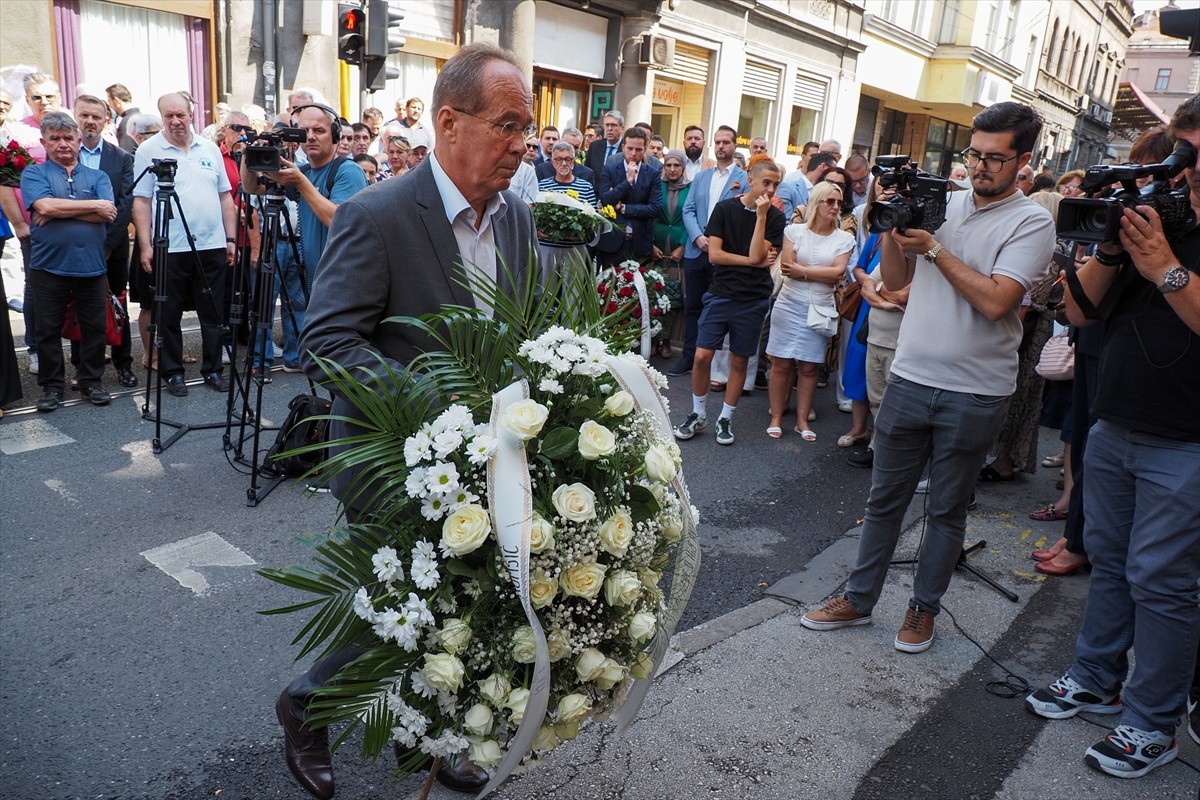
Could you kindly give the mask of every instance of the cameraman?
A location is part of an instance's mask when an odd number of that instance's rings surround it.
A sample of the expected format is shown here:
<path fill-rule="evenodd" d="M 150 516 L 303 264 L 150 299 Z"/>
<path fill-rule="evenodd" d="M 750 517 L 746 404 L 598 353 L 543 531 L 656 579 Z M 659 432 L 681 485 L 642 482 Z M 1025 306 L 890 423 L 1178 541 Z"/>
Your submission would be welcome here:
<path fill-rule="evenodd" d="M 1087 764 L 1118 777 L 1138 777 L 1174 759 L 1179 749 L 1174 735 L 1186 703 L 1200 628 L 1197 583 L 1200 573 L 1200 338 L 1200 226 L 1194 221 L 1168 239 L 1156 210 L 1145 205 L 1123 211 L 1118 241 L 1103 242 L 1076 274 L 1084 297 L 1068 291 L 1067 311 L 1072 324 L 1086 327 L 1107 311 L 1095 415 L 1085 454 L 1084 537 L 1093 570 L 1074 662 L 1065 675 L 1025 700 L 1031 712 L 1057 720 L 1084 711 L 1121 715 L 1118 726 L 1084 752 Z M 1200 153 L 1200 95 L 1194 95 L 1175 110 L 1168 133 L 1178 142 L 1187 141 Z M 1200 217 L 1200 156 L 1185 173 L 1192 212 Z M 1129 648 L 1137 650 L 1137 665 L 1126 684 Z"/>
<path fill-rule="evenodd" d="M 327 241 L 328 231 L 337 206 L 368 185 L 363 171 L 348 158 L 334 156 L 341 130 L 336 113 L 326 105 L 308 104 L 293 109 L 292 123 L 308 133 L 302 148 L 309 162 L 298 168 L 293 161 L 280 157 L 281 171 L 262 173 L 263 177 L 285 187 L 287 197 L 297 203 L 299 224 L 292 234 L 299 237 L 299 251 L 304 264 L 297 264 L 293 255 L 292 242 L 287 239 L 287 228 L 281 221 L 276 253 L 277 274 L 272 289 L 277 293 L 280 282 L 286 282 L 286 293 L 294 314 L 284 316 L 284 370 L 299 373 L 298 337 L 304 323 L 304 313 L 307 307 L 307 287 L 313 280 Z M 244 158 L 241 166 L 243 186 L 248 193 L 263 195 L 265 188 Z M 307 268 L 307 282 L 301 282 L 301 266 Z M 263 362 L 268 367 L 272 360 L 267 356 Z"/>
<path fill-rule="evenodd" d="M 896 545 L 904 516 L 927 461 L 930 469 L 926 536 L 920 551 L 912 596 L 894 646 L 901 652 L 920 653 L 932 646 L 934 617 L 962 552 L 968 506 L 978 471 L 1004 419 L 1015 386 L 1022 327 L 1016 313 L 1023 296 L 1043 272 L 1057 241 L 1051 215 L 1016 189 L 1016 172 L 1028 163 L 1042 123 L 1033 109 L 1015 102 L 995 103 L 974 118 L 969 148 L 963 153 L 974 191 L 949 194 L 944 220 L 934 235 L 920 228 L 894 229 L 881 236 L 881 272 L 886 288 L 895 292 L 911 285 L 904 325 L 900 329 L 896 354 L 877 418 L 872 484 L 865 512 L 857 560 L 842 596 L 803 616 L 801 623 L 812 630 L 827 630 L 869 623 Z"/>

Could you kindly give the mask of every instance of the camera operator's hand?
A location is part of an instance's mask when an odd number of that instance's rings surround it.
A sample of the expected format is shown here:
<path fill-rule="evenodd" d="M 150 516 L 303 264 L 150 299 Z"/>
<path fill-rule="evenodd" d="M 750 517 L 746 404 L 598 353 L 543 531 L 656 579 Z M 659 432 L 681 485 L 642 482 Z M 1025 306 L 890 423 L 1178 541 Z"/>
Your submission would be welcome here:
<path fill-rule="evenodd" d="M 1138 206 L 1136 211 L 1129 209 L 1124 210 L 1119 237 L 1121 245 L 1143 277 L 1156 285 L 1161 284 L 1165 271 L 1179 263 L 1179 258 L 1173 253 L 1163 231 L 1160 217 L 1151 206 Z"/>
<path fill-rule="evenodd" d="M 281 157 L 280 162 L 283 168 L 279 172 L 268 173 L 268 177 L 273 180 L 282 185 L 294 188 L 298 187 L 307 180 L 303 173 L 296 167 L 295 163 L 286 159 Z"/>
<path fill-rule="evenodd" d="M 920 256 L 928 252 L 937 244 L 931 233 L 925 230 L 910 228 L 901 233 L 899 229 L 890 230 L 890 236 L 901 248 L 905 252 L 912 255 Z"/>

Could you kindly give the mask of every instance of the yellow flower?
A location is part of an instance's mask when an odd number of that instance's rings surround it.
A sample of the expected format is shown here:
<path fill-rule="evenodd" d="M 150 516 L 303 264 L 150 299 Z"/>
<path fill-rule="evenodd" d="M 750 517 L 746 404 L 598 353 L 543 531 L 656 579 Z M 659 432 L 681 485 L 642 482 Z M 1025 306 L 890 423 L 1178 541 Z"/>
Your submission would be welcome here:
<path fill-rule="evenodd" d="M 611 220 L 615 220 L 617 215 L 615 209 L 612 205 L 604 205 L 601 210 L 601 214 L 605 217 Z"/>
<path fill-rule="evenodd" d="M 565 193 L 569 196 L 575 199 L 579 199 L 580 195 L 578 191 L 572 189 L 568 189 Z"/>

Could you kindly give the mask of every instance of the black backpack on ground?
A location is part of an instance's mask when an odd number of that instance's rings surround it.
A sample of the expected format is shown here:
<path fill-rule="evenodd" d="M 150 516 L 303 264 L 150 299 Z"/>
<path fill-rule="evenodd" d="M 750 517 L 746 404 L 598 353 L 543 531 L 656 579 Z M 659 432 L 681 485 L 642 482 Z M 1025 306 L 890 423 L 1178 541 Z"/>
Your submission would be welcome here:
<path fill-rule="evenodd" d="M 265 456 L 262 472 L 274 475 L 295 477 L 303 475 L 321 464 L 327 457 L 327 449 L 280 457 L 279 455 L 303 446 L 327 442 L 330 420 L 314 418 L 330 415 L 332 405 L 330 400 L 313 394 L 304 393 L 296 396 L 288 403 L 289 413 L 280 427 L 276 440 Z"/>

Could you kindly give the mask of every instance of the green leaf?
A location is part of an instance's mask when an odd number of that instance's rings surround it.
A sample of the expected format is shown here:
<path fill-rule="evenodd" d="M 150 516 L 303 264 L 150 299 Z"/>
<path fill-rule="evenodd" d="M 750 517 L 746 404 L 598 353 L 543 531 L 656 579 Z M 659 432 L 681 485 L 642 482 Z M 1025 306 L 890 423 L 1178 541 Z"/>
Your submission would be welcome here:
<path fill-rule="evenodd" d="M 646 521 L 658 513 L 661 509 L 660 505 L 650 489 L 639 484 L 634 484 L 629 489 L 628 494 L 631 516 L 635 523 Z"/>
<path fill-rule="evenodd" d="M 576 429 L 564 427 L 558 427 L 551 430 L 539 440 L 539 453 L 550 459 L 557 459 L 564 458 L 576 452 L 579 433 Z"/>

